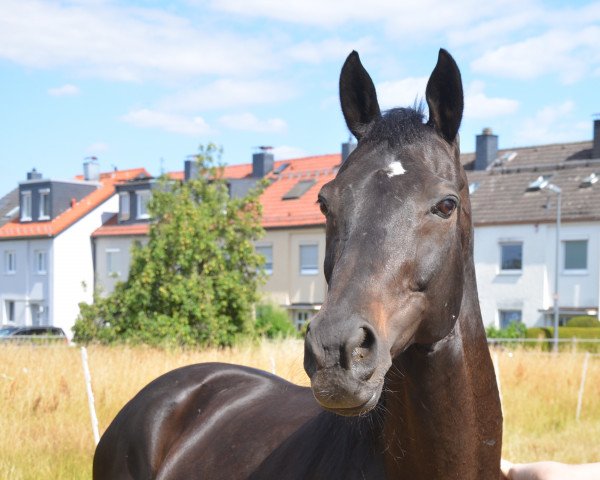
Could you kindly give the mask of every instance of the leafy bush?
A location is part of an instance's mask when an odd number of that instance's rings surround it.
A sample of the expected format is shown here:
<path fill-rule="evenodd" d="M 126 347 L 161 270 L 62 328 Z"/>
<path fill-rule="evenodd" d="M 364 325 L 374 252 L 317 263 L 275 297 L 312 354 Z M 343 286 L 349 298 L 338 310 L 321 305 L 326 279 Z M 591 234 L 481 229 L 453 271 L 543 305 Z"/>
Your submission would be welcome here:
<path fill-rule="evenodd" d="M 298 332 L 290 320 L 287 312 L 283 309 L 272 304 L 257 305 L 256 312 L 256 329 L 258 334 L 271 338 L 298 337 Z"/>
<path fill-rule="evenodd" d="M 112 294 L 106 297 L 97 294 L 92 305 L 80 305 L 80 315 L 73 330 L 77 341 L 88 342 L 94 340 L 108 343 L 119 341 L 160 345 L 230 345 L 242 336 L 255 336 L 252 309 L 258 298 L 258 286 L 264 276 L 260 270 L 265 258 L 254 251 L 254 241 L 264 234 L 261 224 L 261 207 L 259 199 L 263 182 L 243 198 L 230 198 L 223 170 L 218 165 L 219 148 L 212 145 L 200 149 L 197 159 L 197 177 L 185 182 L 176 182 L 164 177 L 158 187 L 152 190 L 152 198 L 148 206 L 152 218 L 147 245 L 134 245 L 128 280 L 117 284 Z"/>
<path fill-rule="evenodd" d="M 525 338 L 527 334 L 527 328 L 525 324 L 521 322 L 512 322 L 507 327 L 503 329 L 499 329 L 492 325 L 488 326 L 486 329 L 486 333 L 487 337 L 492 339 L 497 338 L 505 338 L 509 339 L 518 338 Z"/>
<path fill-rule="evenodd" d="M 552 338 L 552 332 L 548 328 L 542 327 L 533 327 L 527 329 L 526 338 L 533 339 L 548 339 Z"/>
<path fill-rule="evenodd" d="M 597 317 L 585 315 L 580 316 L 576 316 L 571 318 L 567 321 L 567 327 L 581 327 L 596 328 L 600 328 L 600 322 Z"/>

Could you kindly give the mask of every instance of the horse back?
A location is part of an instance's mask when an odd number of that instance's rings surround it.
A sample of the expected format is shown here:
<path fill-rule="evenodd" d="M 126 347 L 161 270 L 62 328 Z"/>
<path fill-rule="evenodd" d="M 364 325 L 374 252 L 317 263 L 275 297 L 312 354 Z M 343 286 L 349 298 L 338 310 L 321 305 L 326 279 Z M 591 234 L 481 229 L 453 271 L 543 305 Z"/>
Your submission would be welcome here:
<path fill-rule="evenodd" d="M 246 478 L 297 430 L 321 412 L 309 389 L 297 386 L 265 372 L 245 367 L 223 364 L 210 363 L 187 366 L 168 373 L 151 382 L 123 407 L 105 432 L 96 450 L 93 467 L 94 479 L 207 478 Z"/>

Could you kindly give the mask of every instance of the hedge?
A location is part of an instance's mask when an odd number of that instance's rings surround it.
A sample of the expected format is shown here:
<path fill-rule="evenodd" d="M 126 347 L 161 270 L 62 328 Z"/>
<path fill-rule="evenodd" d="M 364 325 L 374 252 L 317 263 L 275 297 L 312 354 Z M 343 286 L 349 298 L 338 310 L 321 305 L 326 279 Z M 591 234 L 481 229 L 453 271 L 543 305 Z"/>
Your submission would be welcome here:
<path fill-rule="evenodd" d="M 592 352 L 596 352 L 600 351 L 600 343 L 592 342 L 585 342 L 585 339 L 600 339 L 600 328 L 580 327 L 559 327 L 559 339 L 577 339 L 577 345 L 583 347 L 587 350 Z M 554 327 L 535 327 L 527 329 L 527 334 L 526 338 L 535 339 L 553 339 Z M 561 342 L 561 348 L 569 348 L 573 345 L 567 342 Z M 551 348 L 552 342 L 544 342 L 546 348 Z"/>

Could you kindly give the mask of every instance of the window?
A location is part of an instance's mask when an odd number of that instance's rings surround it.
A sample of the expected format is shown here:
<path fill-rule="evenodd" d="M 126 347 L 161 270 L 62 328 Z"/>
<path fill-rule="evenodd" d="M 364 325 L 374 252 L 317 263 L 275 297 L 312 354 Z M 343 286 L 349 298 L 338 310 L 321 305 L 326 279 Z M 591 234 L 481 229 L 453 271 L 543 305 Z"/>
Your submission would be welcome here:
<path fill-rule="evenodd" d="M 522 267 L 522 243 L 505 243 L 501 244 L 501 271 L 521 271 Z"/>
<path fill-rule="evenodd" d="M 47 274 L 47 251 L 37 251 L 34 253 L 35 269 L 37 274 Z"/>
<path fill-rule="evenodd" d="M 312 316 L 312 312 L 300 310 L 301 311 L 296 311 L 294 314 L 294 324 L 297 329 L 300 330 L 307 324 Z"/>
<path fill-rule="evenodd" d="M 129 220 L 130 216 L 130 197 L 129 192 L 119 192 L 119 220 L 124 221 Z"/>
<path fill-rule="evenodd" d="M 587 270 L 587 249 L 588 241 L 585 240 L 564 241 L 564 270 Z"/>
<path fill-rule="evenodd" d="M 137 219 L 145 219 L 149 218 L 149 215 L 147 207 L 149 201 L 151 197 L 151 193 L 148 189 L 144 191 L 136 192 L 137 198 Z"/>
<path fill-rule="evenodd" d="M 12 274 L 16 273 L 16 253 L 13 251 L 5 251 L 5 273 L 8 274 Z"/>
<path fill-rule="evenodd" d="M 50 189 L 44 189 L 39 192 L 40 195 L 39 200 L 39 214 L 38 219 L 42 220 L 50 218 Z"/>
<path fill-rule="evenodd" d="M 119 257 L 120 249 L 111 248 L 113 249 L 106 249 L 106 269 L 109 276 L 115 277 L 120 276 L 119 265 Z"/>
<path fill-rule="evenodd" d="M 263 267 L 264 270 L 267 275 L 272 275 L 273 271 L 273 249 L 272 245 L 260 245 L 256 247 L 256 252 L 264 257 L 265 261 Z"/>
<path fill-rule="evenodd" d="M 499 310 L 499 314 L 500 326 L 501 329 L 507 328 L 510 324 L 514 323 L 518 323 L 522 321 L 522 314 L 521 310 Z"/>
<path fill-rule="evenodd" d="M 14 322 L 15 320 L 15 302 L 12 300 L 6 300 L 5 303 L 6 320 L 9 322 Z"/>
<path fill-rule="evenodd" d="M 300 275 L 316 275 L 319 273 L 318 266 L 318 244 L 313 244 L 311 245 L 300 245 Z"/>
<path fill-rule="evenodd" d="M 315 180 L 300 180 L 297 184 L 292 187 L 292 189 L 287 192 L 281 199 L 286 200 L 298 199 L 308 191 L 316 182 Z"/>
<path fill-rule="evenodd" d="M 33 218 L 31 216 L 32 214 L 31 191 L 24 191 L 21 195 L 21 221 L 29 221 Z"/>

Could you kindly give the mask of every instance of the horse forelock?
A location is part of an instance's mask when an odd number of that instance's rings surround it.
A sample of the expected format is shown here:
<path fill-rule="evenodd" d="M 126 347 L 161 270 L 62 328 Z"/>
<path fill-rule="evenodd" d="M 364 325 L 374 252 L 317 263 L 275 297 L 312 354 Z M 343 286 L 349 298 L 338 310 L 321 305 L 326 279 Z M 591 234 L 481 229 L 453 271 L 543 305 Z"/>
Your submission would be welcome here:
<path fill-rule="evenodd" d="M 364 141 L 370 143 L 375 143 L 386 142 L 391 147 L 409 144 L 423 139 L 426 134 L 430 129 L 424 121 L 424 108 L 422 103 L 413 108 L 396 108 L 385 111 L 383 115 L 371 124 L 368 131 L 364 137 Z"/>

